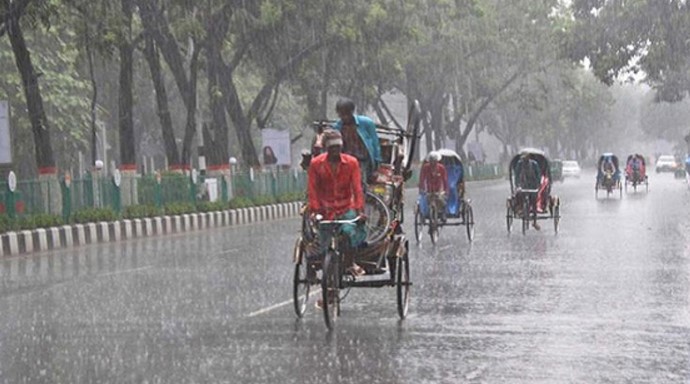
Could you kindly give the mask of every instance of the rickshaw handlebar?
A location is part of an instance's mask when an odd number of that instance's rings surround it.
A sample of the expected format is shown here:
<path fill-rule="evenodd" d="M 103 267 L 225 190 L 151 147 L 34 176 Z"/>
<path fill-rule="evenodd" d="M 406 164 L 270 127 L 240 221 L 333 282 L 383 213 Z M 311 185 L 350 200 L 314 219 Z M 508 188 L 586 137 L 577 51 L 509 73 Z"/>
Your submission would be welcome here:
<path fill-rule="evenodd" d="M 322 225 L 334 225 L 351 224 L 355 224 L 360 221 L 361 221 L 363 217 L 362 216 L 358 216 L 352 219 L 340 220 L 323 220 L 321 215 L 317 215 L 315 219 L 316 219 L 317 224 Z"/>
<path fill-rule="evenodd" d="M 518 193 L 537 193 L 540 191 L 537 189 L 521 189 L 519 188 L 515 191 Z"/>

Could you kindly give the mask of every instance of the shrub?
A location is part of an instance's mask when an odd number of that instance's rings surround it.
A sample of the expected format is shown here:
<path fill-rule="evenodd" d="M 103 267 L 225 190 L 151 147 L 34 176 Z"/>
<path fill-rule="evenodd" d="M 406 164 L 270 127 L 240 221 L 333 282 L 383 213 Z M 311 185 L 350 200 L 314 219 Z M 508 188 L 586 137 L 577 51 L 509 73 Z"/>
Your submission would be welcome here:
<path fill-rule="evenodd" d="M 257 196 L 252 199 L 253 205 L 258 206 L 274 204 L 277 200 L 272 196 L 268 195 L 264 195 L 262 196 Z"/>
<path fill-rule="evenodd" d="M 192 213 L 196 212 L 196 207 L 194 204 L 190 203 L 176 202 L 178 203 L 172 203 L 165 205 L 164 210 L 166 215 L 179 215 Z"/>
<path fill-rule="evenodd" d="M 123 214 L 123 218 L 128 219 L 134 219 L 152 217 L 159 215 L 161 213 L 159 209 L 152 205 L 134 205 L 125 207 Z"/>
<path fill-rule="evenodd" d="M 113 221 L 117 220 L 117 215 L 113 209 L 109 208 L 87 208 L 79 210 L 73 213 L 71 218 L 71 222 L 82 224 L 85 223 L 107 221 Z"/>
<path fill-rule="evenodd" d="M 232 209 L 244 208 L 252 206 L 253 204 L 251 200 L 245 197 L 236 197 L 231 200 L 230 201 L 228 205 Z"/>
<path fill-rule="evenodd" d="M 202 212 L 206 212 L 221 211 L 226 209 L 228 205 L 226 202 L 222 201 L 210 202 L 206 201 L 202 201 L 197 204 L 197 211 Z"/>
<path fill-rule="evenodd" d="M 304 192 L 293 192 L 289 193 L 285 193 L 277 197 L 277 199 L 276 199 L 278 203 L 285 203 L 304 200 L 306 196 Z"/>

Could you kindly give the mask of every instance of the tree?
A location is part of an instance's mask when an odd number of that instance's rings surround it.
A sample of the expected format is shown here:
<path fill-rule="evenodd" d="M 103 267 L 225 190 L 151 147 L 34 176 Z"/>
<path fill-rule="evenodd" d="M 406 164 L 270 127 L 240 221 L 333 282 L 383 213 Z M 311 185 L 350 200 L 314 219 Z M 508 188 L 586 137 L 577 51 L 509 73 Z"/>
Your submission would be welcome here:
<path fill-rule="evenodd" d="M 638 0 L 634 1 L 574 0 L 569 11 L 574 21 L 566 30 L 563 36 L 563 53 L 573 60 L 578 61 L 588 58 L 594 72 L 599 79 L 610 85 L 622 74 L 644 72 L 646 81 L 657 91 L 657 100 L 678 101 L 685 97 L 690 89 L 690 41 L 686 38 L 690 33 L 690 5 L 683 0 L 653 1 Z"/>
<path fill-rule="evenodd" d="M 16 64 L 21 76 L 28 112 L 33 134 L 37 166 L 41 169 L 52 172 L 55 166 L 49 126 L 38 81 L 40 75 L 34 67 L 30 53 L 25 40 L 21 21 L 27 17 L 34 19 L 41 18 L 46 22 L 50 9 L 49 5 L 42 1 L 22 0 L 18 1 L 2 0 L 0 10 L 0 34 L 7 34 L 13 51 Z"/>

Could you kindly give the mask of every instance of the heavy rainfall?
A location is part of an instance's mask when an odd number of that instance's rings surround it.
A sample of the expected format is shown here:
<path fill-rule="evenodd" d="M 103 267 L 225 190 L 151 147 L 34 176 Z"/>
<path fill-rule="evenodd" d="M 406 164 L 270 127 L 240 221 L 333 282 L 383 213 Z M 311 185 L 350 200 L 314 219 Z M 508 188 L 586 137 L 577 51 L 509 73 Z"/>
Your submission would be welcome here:
<path fill-rule="evenodd" d="M 0 0 L 0 383 L 689 383 L 690 379 L 690 43 L 690 6 L 683 0 L 348 0 L 117 0 Z"/>

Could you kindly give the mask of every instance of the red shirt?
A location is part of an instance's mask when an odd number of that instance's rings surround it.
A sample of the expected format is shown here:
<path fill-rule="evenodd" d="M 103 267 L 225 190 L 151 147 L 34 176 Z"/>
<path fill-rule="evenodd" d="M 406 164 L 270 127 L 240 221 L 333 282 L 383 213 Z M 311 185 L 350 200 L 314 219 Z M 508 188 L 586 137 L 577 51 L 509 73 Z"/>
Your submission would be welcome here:
<path fill-rule="evenodd" d="M 449 190 L 447 173 L 445 168 L 442 163 L 438 163 L 434 166 L 430 163 L 425 163 L 421 168 L 419 180 L 419 188 L 421 191 L 434 193 L 442 191 L 448 193 Z"/>
<path fill-rule="evenodd" d="M 362 186 L 360 169 L 358 160 L 352 156 L 345 154 L 340 154 L 340 161 L 336 167 L 335 173 L 332 172 L 332 167 L 327 158 L 327 154 L 325 153 L 314 158 L 311 162 L 308 172 L 308 189 L 309 207 L 312 212 L 323 214 L 327 220 L 331 220 L 351 209 L 363 210 L 364 204 L 364 197 Z"/>

